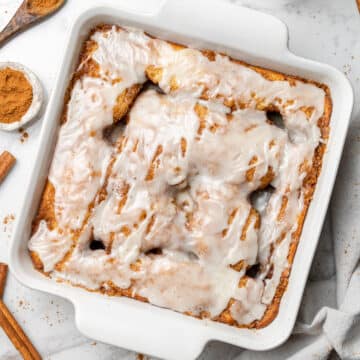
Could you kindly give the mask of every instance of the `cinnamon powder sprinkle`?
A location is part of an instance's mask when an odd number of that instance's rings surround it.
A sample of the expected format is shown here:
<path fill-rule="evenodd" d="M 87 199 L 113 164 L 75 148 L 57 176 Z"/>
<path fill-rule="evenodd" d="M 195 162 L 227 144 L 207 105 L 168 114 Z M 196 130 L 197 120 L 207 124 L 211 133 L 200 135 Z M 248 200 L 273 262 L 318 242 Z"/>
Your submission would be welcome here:
<path fill-rule="evenodd" d="M 32 102 L 33 96 L 33 90 L 31 85 L 25 76 L 23 72 L 7 67 L 0 70 L 0 122 L 8 124 L 20 121 L 28 110 Z"/>
<path fill-rule="evenodd" d="M 24 143 L 29 137 L 29 135 L 25 129 L 21 127 L 19 130 L 18 130 L 21 135 L 20 140 L 21 143 Z"/>

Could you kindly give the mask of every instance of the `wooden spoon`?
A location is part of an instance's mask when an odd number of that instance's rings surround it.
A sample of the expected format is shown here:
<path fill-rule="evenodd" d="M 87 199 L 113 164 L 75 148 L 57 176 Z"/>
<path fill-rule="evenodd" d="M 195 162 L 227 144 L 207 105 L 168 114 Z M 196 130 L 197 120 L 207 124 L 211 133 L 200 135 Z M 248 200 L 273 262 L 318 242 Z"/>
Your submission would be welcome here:
<path fill-rule="evenodd" d="M 25 29 L 34 23 L 40 20 L 53 13 L 62 7 L 66 0 L 51 0 L 47 1 L 52 5 L 47 9 L 41 8 L 36 4 L 40 3 L 44 3 L 44 1 L 28 0 L 24 0 L 13 17 L 0 34 L 0 47 L 13 35 Z"/>

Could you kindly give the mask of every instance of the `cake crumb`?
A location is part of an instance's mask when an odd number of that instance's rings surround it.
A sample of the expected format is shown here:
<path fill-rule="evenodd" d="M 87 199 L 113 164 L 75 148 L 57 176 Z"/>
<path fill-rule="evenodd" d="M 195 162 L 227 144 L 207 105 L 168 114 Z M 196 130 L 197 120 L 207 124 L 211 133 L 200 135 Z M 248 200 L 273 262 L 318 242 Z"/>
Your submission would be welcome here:
<path fill-rule="evenodd" d="M 15 218 L 16 217 L 12 214 L 9 214 L 5 216 L 3 220 L 3 224 L 6 225 L 12 222 Z"/>
<path fill-rule="evenodd" d="M 12 214 L 9 214 L 5 216 L 2 223 L 3 223 L 3 232 L 5 233 L 9 231 L 11 231 L 11 225 L 15 218 L 16 217 Z"/>
<path fill-rule="evenodd" d="M 343 67 L 343 71 L 345 75 L 349 75 L 350 71 L 351 73 L 352 68 L 350 64 L 345 64 Z"/>

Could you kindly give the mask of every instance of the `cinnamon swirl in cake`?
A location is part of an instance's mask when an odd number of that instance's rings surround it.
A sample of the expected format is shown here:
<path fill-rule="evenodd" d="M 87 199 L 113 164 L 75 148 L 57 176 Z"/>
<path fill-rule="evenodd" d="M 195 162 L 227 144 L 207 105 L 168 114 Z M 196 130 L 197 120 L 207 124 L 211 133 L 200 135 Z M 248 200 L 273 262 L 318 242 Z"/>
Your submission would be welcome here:
<path fill-rule="evenodd" d="M 35 267 L 53 279 L 110 295 L 126 296 L 201 318 L 207 318 L 240 327 L 259 328 L 265 326 L 275 318 L 281 298 L 286 288 L 293 260 L 305 217 L 316 185 L 328 136 L 331 105 L 329 90 L 325 85 L 246 64 L 216 52 L 194 49 L 155 38 L 140 30 L 109 25 L 103 25 L 94 29 L 85 43 L 78 66 L 68 89 L 56 149 L 38 212 L 34 222 L 29 248 Z"/>

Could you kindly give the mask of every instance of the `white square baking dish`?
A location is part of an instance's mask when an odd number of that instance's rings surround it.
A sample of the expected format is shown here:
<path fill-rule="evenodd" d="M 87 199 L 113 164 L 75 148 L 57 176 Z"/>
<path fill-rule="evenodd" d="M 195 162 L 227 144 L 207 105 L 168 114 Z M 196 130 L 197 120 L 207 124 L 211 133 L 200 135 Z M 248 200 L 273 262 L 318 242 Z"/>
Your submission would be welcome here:
<path fill-rule="evenodd" d="M 254 350 L 266 350 L 278 346 L 288 338 L 294 325 L 311 264 L 314 255 L 336 175 L 350 118 L 353 102 L 353 92 L 345 76 L 334 68 L 295 56 L 287 48 L 288 31 L 285 25 L 274 17 L 249 9 L 213 0 L 169 0 L 155 13 L 125 11 L 114 0 L 109 7 L 89 8 L 76 19 L 69 36 L 63 62 L 47 109 L 40 136 L 40 141 L 35 163 L 20 214 L 16 222 L 11 247 L 10 264 L 13 274 L 23 283 L 29 287 L 64 297 L 74 303 L 77 325 L 80 331 L 92 338 L 136 351 L 168 359 L 193 359 L 200 353 L 207 342 L 217 340 Z M 303 229 L 292 269 L 288 287 L 282 299 L 278 315 L 272 323 L 265 328 L 257 330 L 241 329 L 208 320 L 200 320 L 149 304 L 126 298 L 109 297 L 89 292 L 48 279 L 34 269 L 27 249 L 32 220 L 36 213 L 55 145 L 63 103 L 64 94 L 78 57 L 81 46 L 91 28 L 100 23 L 112 23 L 140 28 L 155 36 L 199 48 L 208 48 L 223 52 L 252 64 L 315 80 L 329 85 L 333 102 L 330 137 L 323 161 L 323 167 Z"/>

